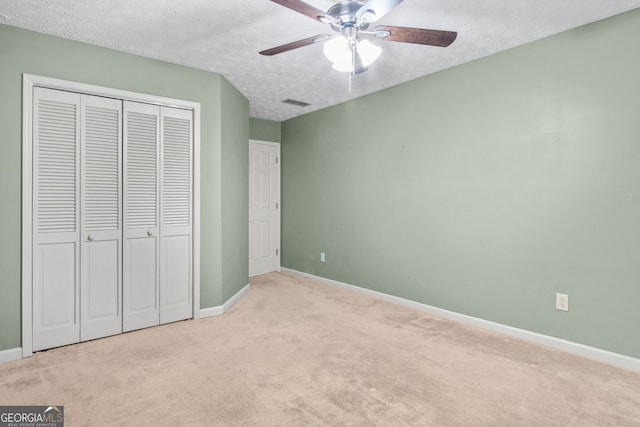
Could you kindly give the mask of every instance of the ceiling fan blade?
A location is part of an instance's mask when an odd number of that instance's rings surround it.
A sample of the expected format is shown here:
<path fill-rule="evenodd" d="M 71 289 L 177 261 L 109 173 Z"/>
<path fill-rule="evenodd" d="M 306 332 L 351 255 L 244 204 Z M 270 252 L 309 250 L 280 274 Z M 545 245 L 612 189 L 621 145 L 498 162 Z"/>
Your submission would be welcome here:
<path fill-rule="evenodd" d="M 364 3 L 356 13 L 356 17 L 359 22 L 367 12 L 372 12 L 374 13 L 366 18 L 366 22 L 374 22 L 380 19 L 404 0 L 369 0 Z"/>
<path fill-rule="evenodd" d="M 309 17 L 315 20 L 322 22 L 326 22 L 330 21 L 334 23 L 335 19 L 328 15 L 323 11 L 312 6 L 299 0 L 270 0 L 273 2 L 290 9 Z"/>
<path fill-rule="evenodd" d="M 457 32 L 424 29 L 404 27 L 388 26 L 377 26 L 374 31 L 377 37 L 387 41 L 391 41 L 445 47 L 451 45 L 457 36 Z"/>
<path fill-rule="evenodd" d="M 265 50 L 259 52 L 259 54 L 267 56 L 271 56 L 316 43 L 326 40 L 332 36 L 326 35 L 317 35 L 292 42 L 279 46 Z"/>

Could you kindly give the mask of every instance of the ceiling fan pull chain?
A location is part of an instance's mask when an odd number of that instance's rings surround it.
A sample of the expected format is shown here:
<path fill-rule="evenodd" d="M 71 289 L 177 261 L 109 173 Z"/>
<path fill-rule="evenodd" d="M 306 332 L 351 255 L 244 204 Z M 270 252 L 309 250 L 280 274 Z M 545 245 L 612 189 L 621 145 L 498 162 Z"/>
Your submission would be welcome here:
<path fill-rule="evenodd" d="M 351 93 L 352 89 L 352 85 L 353 77 L 355 73 L 355 67 L 356 59 L 355 54 L 356 56 L 356 50 L 353 44 L 350 45 L 352 63 L 351 72 L 347 73 L 349 74 L 349 81 L 348 90 L 349 94 Z"/>

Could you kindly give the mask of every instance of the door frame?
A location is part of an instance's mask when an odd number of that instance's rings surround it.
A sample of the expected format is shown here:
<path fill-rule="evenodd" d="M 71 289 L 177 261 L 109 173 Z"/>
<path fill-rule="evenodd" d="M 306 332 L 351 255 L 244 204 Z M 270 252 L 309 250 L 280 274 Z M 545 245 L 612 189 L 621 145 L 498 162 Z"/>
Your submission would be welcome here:
<path fill-rule="evenodd" d="M 200 318 L 200 107 L 200 103 L 110 88 L 35 75 L 24 73 L 23 77 L 22 110 L 22 268 L 21 280 L 22 292 L 22 358 L 33 355 L 33 308 L 32 303 L 33 287 L 33 237 L 32 233 L 33 221 L 33 93 L 34 87 L 42 87 L 137 102 L 184 109 L 193 111 L 193 235 L 192 239 L 193 267 L 192 285 L 193 305 L 193 319 Z"/>
<path fill-rule="evenodd" d="M 282 252 L 281 241 L 281 212 L 282 208 L 281 187 L 281 166 L 282 162 L 281 155 L 281 144 L 275 142 L 251 139 L 249 141 L 249 156 L 250 154 L 250 148 L 252 144 L 263 145 L 276 148 L 276 153 L 277 159 L 276 163 L 277 167 L 276 169 L 277 177 L 277 197 L 278 201 L 277 216 L 277 230 L 276 234 L 277 238 L 276 244 L 278 249 L 277 256 L 277 271 L 279 272 L 281 268 L 281 256 Z M 249 241 L 249 251 L 251 251 L 251 241 Z"/>

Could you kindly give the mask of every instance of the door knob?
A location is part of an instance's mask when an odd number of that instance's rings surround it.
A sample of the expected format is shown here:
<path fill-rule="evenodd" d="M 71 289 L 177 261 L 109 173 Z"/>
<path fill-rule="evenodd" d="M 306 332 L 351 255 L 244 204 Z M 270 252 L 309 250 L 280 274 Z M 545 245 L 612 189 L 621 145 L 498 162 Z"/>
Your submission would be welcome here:
<path fill-rule="evenodd" d="M 88 235 L 87 240 L 89 241 L 93 241 L 94 239 L 94 235 L 90 235 L 92 234 Z"/>
<path fill-rule="evenodd" d="M 148 236 L 153 236 L 154 234 L 153 230 L 149 230 L 147 233 Z"/>

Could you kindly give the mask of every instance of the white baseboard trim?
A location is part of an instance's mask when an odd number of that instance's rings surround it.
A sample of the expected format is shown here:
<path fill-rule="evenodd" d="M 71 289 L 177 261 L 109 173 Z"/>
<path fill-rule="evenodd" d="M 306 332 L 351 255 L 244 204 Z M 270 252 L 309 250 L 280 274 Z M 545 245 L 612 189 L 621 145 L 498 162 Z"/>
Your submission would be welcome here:
<path fill-rule="evenodd" d="M 250 284 L 248 284 L 240 290 L 222 305 L 203 309 L 200 309 L 199 315 L 201 319 L 202 318 L 210 317 L 224 314 L 227 311 L 248 292 L 250 288 Z"/>
<path fill-rule="evenodd" d="M 223 314 L 227 311 L 246 294 L 250 289 L 250 284 L 247 284 L 246 286 L 241 289 L 233 296 L 223 304 L 222 308 Z"/>
<path fill-rule="evenodd" d="M 417 302 L 353 285 L 283 267 L 280 271 L 299 277 L 308 278 L 321 283 L 355 292 L 396 304 L 474 326 L 533 342 L 597 361 L 627 369 L 640 372 L 640 359 L 635 358 L 604 350 L 573 342 L 537 333 L 482 319 L 458 313 Z"/>
<path fill-rule="evenodd" d="M 22 348 L 15 348 L 11 349 L 0 351 L 0 363 L 10 362 L 13 361 L 22 359 L 23 355 L 22 350 Z"/>
<path fill-rule="evenodd" d="M 224 314 L 227 311 L 245 295 L 250 290 L 250 284 L 248 284 L 240 290 L 222 305 L 203 309 L 200 309 L 199 314 L 199 318 L 205 318 Z M 0 351 L 0 363 L 9 362 L 22 359 L 23 357 L 23 353 L 22 348 L 14 348 L 12 349 Z"/>
<path fill-rule="evenodd" d="M 199 316 L 200 320 L 201 319 L 214 316 L 221 315 L 223 314 L 223 310 L 222 306 L 217 306 L 208 308 L 202 309 L 200 309 Z"/>

